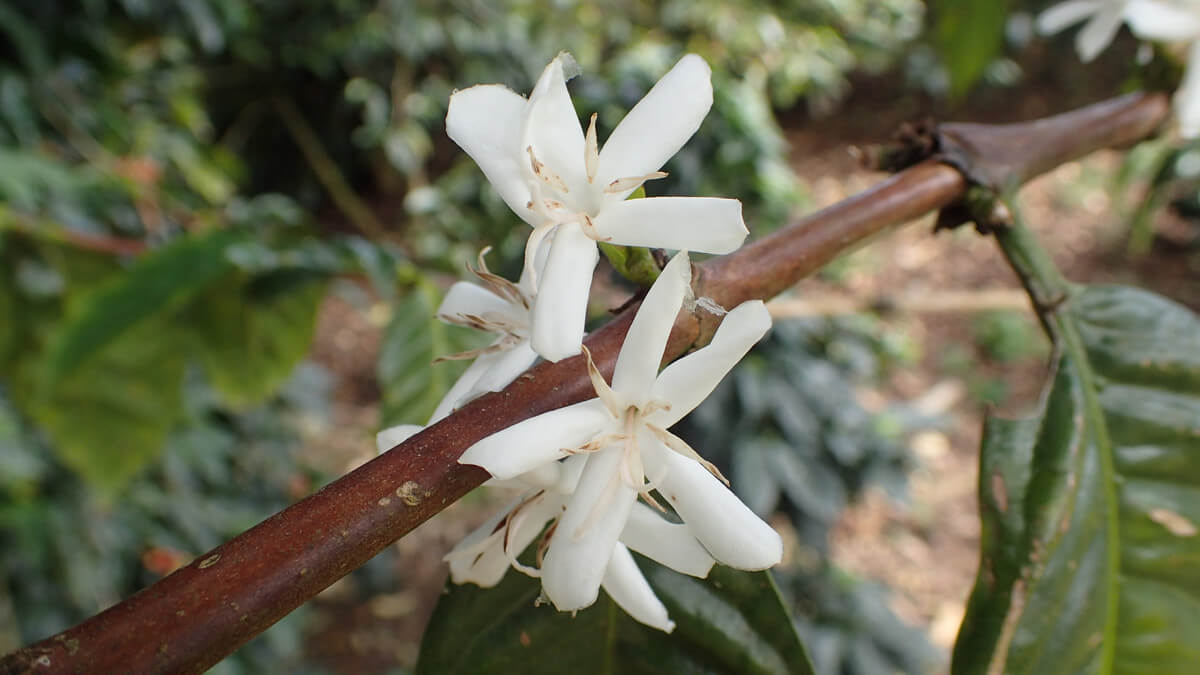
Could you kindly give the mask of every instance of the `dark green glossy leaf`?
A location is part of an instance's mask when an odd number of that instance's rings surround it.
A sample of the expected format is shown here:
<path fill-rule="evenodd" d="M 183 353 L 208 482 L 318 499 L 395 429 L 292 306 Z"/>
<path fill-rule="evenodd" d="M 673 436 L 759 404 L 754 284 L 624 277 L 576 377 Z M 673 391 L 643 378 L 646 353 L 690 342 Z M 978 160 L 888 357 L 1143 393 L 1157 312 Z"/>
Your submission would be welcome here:
<path fill-rule="evenodd" d="M 935 23 L 933 38 L 949 76 L 949 86 L 951 97 L 961 97 L 978 81 L 991 61 L 1000 55 L 1003 44 L 1004 30 L 1008 14 L 1008 2 L 1001 0 L 942 0 L 935 4 Z"/>
<path fill-rule="evenodd" d="M 1192 673 L 1200 659 L 1200 561 L 1200 320 L 1185 308 L 1147 292 L 1123 287 L 1094 287 L 1078 292 L 1056 319 L 1063 335 L 1052 381 L 1034 418 L 1019 421 L 989 420 L 985 428 L 980 471 L 982 563 L 955 651 L 954 673 Z"/>
<path fill-rule="evenodd" d="M 545 606 L 533 606 L 540 592 L 539 581 L 511 571 L 496 588 L 483 589 L 470 585 L 448 587 L 426 630 L 416 673 L 487 673 L 668 674 L 684 673 L 789 674 L 812 673 L 808 658 L 769 572 L 743 572 L 716 566 L 705 581 L 638 559 L 650 583 L 677 625 L 670 635 L 634 622 L 603 593 L 595 605 L 572 616 Z"/>
<path fill-rule="evenodd" d="M 238 407 L 256 404 L 273 394 L 309 351 L 314 332 L 317 311 L 327 288 L 322 279 L 305 273 L 280 272 L 249 279 L 234 275 L 205 292 L 189 315 L 196 346 L 210 381 L 226 403 Z"/>
<path fill-rule="evenodd" d="M 84 364 L 112 341 L 144 321 L 177 307 L 225 275 L 232 268 L 225 255 L 226 247 L 243 236 L 240 232 L 226 230 L 182 239 L 164 248 L 145 255 L 131 269 L 79 299 L 51 340 L 46 358 L 45 382 L 49 387 Z"/>

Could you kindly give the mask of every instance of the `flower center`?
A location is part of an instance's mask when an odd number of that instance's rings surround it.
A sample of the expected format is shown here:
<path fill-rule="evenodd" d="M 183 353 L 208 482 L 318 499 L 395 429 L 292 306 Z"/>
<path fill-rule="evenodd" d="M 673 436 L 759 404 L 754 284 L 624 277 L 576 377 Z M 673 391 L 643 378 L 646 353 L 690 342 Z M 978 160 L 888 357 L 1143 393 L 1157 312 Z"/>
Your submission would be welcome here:
<path fill-rule="evenodd" d="M 542 219 L 542 224 L 537 226 L 527 242 L 526 259 L 531 260 L 530 253 L 535 253 L 542 240 L 558 226 L 570 223 L 578 224 L 586 236 L 598 242 L 612 240 L 598 231 L 593 220 L 603 208 L 606 195 L 617 195 L 635 190 L 647 181 L 667 177 L 666 171 L 656 171 L 643 175 L 618 178 L 603 186 L 595 185 L 599 163 L 599 149 L 596 130 L 597 113 L 593 113 L 585 136 L 584 163 L 587 182 L 586 186 L 577 186 L 575 193 L 562 177 L 538 158 L 531 144 L 525 147 L 533 179 L 527 181 L 532 199 L 525 205 Z"/>

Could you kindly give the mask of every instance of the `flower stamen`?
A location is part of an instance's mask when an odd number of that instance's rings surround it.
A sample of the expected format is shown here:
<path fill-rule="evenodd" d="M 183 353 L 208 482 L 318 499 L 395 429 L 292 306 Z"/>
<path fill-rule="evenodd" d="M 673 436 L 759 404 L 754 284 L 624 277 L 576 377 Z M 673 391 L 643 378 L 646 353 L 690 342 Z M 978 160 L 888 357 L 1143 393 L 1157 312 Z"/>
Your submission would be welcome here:
<path fill-rule="evenodd" d="M 580 224 L 584 234 L 595 241 L 602 242 L 612 241 L 612 237 L 601 237 L 599 232 L 590 216 L 584 212 L 580 214 L 581 219 Z"/>
<path fill-rule="evenodd" d="M 593 183 L 598 165 L 599 153 L 596 127 L 597 113 L 593 113 L 591 116 L 585 139 L 585 163 L 587 179 L 589 183 Z"/>
<path fill-rule="evenodd" d="M 484 256 L 493 249 L 488 245 L 479 252 L 477 259 L 478 268 L 474 268 L 468 263 L 466 268 L 477 277 L 490 289 L 497 295 L 514 305 L 518 304 L 526 309 L 530 309 L 530 300 L 517 284 L 491 272 L 487 266 Z"/>
<path fill-rule="evenodd" d="M 595 363 L 590 351 L 586 345 L 580 345 L 586 359 L 589 377 L 597 396 L 614 418 L 620 417 L 623 406 L 621 405 L 618 395 L 605 380 Z"/>
<path fill-rule="evenodd" d="M 727 486 L 731 483 L 719 470 L 716 466 L 701 456 L 682 439 L 668 431 L 652 424 L 644 425 L 668 448 L 685 457 L 696 461 Z"/>
<path fill-rule="evenodd" d="M 656 171 L 641 176 L 637 176 L 621 178 L 611 181 L 603 192 L 610 194 L 615 194 L 637 189 L 646 181 L 659 179 L 667 177 L 669 174 L 663 171 Z"/>
<path fill-rule="evenodd" d="M 567 185 L 560 176 L 537 159 L 531 145 L 525 148 L 529 156 L 531 168 L 535 176 L 549 186 L 564 194 L 570 193 Z"/>

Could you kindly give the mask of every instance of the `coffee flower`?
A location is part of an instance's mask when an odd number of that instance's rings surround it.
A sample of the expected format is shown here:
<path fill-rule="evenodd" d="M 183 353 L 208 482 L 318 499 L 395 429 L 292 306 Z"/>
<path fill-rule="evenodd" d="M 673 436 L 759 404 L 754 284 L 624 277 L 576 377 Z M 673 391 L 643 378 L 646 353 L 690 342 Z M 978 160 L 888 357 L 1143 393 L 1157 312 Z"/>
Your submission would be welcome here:
<path fill-rule="evenodd" d="M 1054 34 L 1078 23 L 1087 21 L 1076 37 L 1076 49 L 1082 61 L 1090 62 L 1114 39 L 1123 21 L 1125 9 L 1130 0 L 1069 0 L 1052 7 L 1041 13 L 1037 20 L 1038 30 L 1043 34 Z"/>
<path fill-rule="evenodd" d="M 1174 97 L 1174 105 L 1182 135 L 1186 138 L 1200 137 L 1200 0 L 1131 0 L 1126 13 L 1126 19 L 1135 35 L 1144 39 L 1179 45 L 1186 50 L 1186 69 L 1184 78 Z"/>
<path fill-rule="evenodd" d="M 1038 18 L 1039 30 L 1045 34 L 1055 33 L 1081 21 L 1088 21 L 1077 37 L 1076 46 L 1082 60 L 1086 62 L 1096 57 L 1112 40 L 1123 21 L 1128 24 L 1132 32 L 1140 39 L 1180 45 L 1186 52 L 1186 76 L 1174 96 L 1175 110 L 1181 132 L 1186 139 L 1200 137 L 1200 0 L 1068 0 L 1045 11 Z"/>
<path fill-rule="evenodd" d="M 479 278 L 479 283 L 460 281 L 451 286 L 436 314 L 444 322 L 495 334 L 496 338 L 488 347 L 440 357 L 436 361 L 470 359 L 474 361 L 444 395 L 427 424 L 437 423 L 457 408 L 483 393 L 501 390 L 534 363 L 537 357 L 530 346 L 530 312 L 535 295 L 531 270 L 527 269 L 516 284 L 491 272 L 483 258 L 489 250 L 485 248 L 478 256 L 478 267 L 470 270 Z M 405 424 L 385 429 L 376 435 L 376 445 L 381 454 L 424 428 L 419 425 Z"/>
<path fill-rule="evenodd" d="M 459 462 L 481 466 L 498 479 L 508 480 L 574 454 L 586 457 L 578 483 L 556 524 L 540 570 L 545 595 L 560 611 L 578 610 L 593 603 L 639 494 L 651 505 L 661 507 L 651 493 L 662 494 L 713 559 L 739 569 L 763 569 L 778 563 L 782 554 L 781 538 L 726 487 L 715 468 L 667 429 L 697 406 L 770 326 L 769 314 L 761 301 L 746 302 L 727 314 L 710 344 L 657 372 L 674 320 L 690 290 L 691 269 L 686 251 L 680 253 L 669 263 L 645 297 L 621 348 L 610 387 L 588 357 L 589 371 L 598 397 L 537 416 L 487 437 L 468 448 Z"/>
<path fill-rule="evenodd" d="M 536 538 L 548 523 L 561 515 L 576 487 L 587 456 L 579 455 L 544 465 L 514 480 L 496 482 L 496 486 L 522 489 L 522 493 L 495 516 L 468 535 L 446 556 L 453 583 L 474 583 L 482 587 L 491 587 L 499 582 L 510 566 L 533 577 L 540 577 L 539 569 L 522 564 L 517 558 Z M 670 633 L 675 626 L 634 561 L 630 549 L 666 566 L 691 576 L 706 577 L 715 561 L 684 524 L 670 522 L 643 504 L 634 504 L 623 530 L 608 559 L 600 585 L 618 606 L 637 621 Z M 539 547 L 537 556 L 539 565 L 546 549 Z M 556 528 L 552 528 L 548 536 L 552 539 Z"/>
<path fill-rule="evenodd" d="M 553 239 L 532 311 L 532 349 L 552 362 L 579 353 L 592 274 L 598 258 L 597 242 L 728 254 L 740 246 L 747 233 L 737 199 L 666 197 L 626 200 L 643 182 L 666 176 L 659 169 L 695 133 L 712 104 L 711 70 L 696 54 L 683 57 L 620 122 L 600 149 L 594 113 L 585 134 L 566 88 L 566 81 L 579 70 L 573 59 L 564 52 L 544 69 L 528 99 L 500 85 L 478 85 L 452 95 L 446 120 L 448 135 L 472 157 L 509 207 L 534 228 L 527 247 L 526 264 L 532 266 L 531 254 L 547 236 Z"/>

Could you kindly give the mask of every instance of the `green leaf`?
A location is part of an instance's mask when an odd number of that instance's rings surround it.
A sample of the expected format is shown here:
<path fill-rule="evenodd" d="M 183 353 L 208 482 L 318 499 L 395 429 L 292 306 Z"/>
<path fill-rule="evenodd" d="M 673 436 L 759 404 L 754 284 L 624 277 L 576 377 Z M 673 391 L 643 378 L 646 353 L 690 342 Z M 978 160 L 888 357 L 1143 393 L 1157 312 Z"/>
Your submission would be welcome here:
<path fill-rule="evenodd" d="M 385 334 L 377 369 L 382 392 L 382 419 L 385 426 L 403 423 L 425 424 L 442 398 L 466 367 L 467 361 L 452 361 L 433 364 L 434 358 L 451 355 L 480 345 L 478 334 L 468 330 L 449 326 L 436 319 L 435 313 L 440 301 L 440 293 L 432 284 L 420 279 L 396 307 Z"/>
<path fill-rule="evenodd" d="M 495 588 L 483 589 L 470 585 L 447 587 L 425 632 L 416 673 L 487 673 L 672 674 L 678 673 L 799 674 L 812 673 L 810 662 L 769 572 L 744 572 L 716 566 L 706 580 L 692 578 L 639 558 L 639 564 L 677 627 L 668 635 L 632 620 L 603 593 L 595 605 L 572 615 L 534 604 L 540 593 L 539 581 L 511 571 Z"/>
<path fill-rule="evenodd" d="M 643 287 L 650 287 L 662 271 L 654 257 L 649 248 L 639 247 L 620 246 L 604 242 L 598 242 L 599 249 L 609 261 L 617 273 L 630 282 Z M 629 197 L 629 199 L 645 198 L 645 186 L 639 186 Z"/>
<path fill-rule="evenodd" d="M 1200 517 L 1200 320 L 1186 308 L 1145 291 L 1112 285 L 1079 290 L 1050 318 L 1061 339 L 1054 374 L 1036 414 L 1026 421 L 989 420 L 985 428 L 980 471 L 982 562 L 954 654 L 953 673 L 1192 673 L 1200 659 L 1200 643 L 1195 639 L 1200 622 Z"/>
<path fill-rule="evenodd" d="M 98 350 L 87 363 L 56 383 L 45 395 L 28 401 L 32 416 L 53 441 L 53 451 L 63 463 L 77 472 L 96 488 L 111 495 L 161 453 L 166 437 L 182 410 L 182 383 L 186 361 L 182 340 L 164 317 L 143 322 Z"/>
<path fill-rule="evenodd" d="M 639 286 L 648 287 L 656 280 L 661 271 L 649 248 L 620 246 L 604 242 L 599 242 L 599 248 L 615 269 L 622 277 Z"/>
<path fill-rule="evenodd" d="M 225 255 L 226 247 L 245 236 L 238 231 L 222 230 L 203 235 L 186 237 L 141 258 L 126 272 L 79 299 L 48 345 L 44 385 L 51 386 L 81 366 L 111 342 L 140 323 L 177 307 L 226 274 L 232 268 Z"/>
<path fill-rule="evenodd" d="M 314 335 L 316 314 L 327 287 L 323 280 L 306 273 L 283 271 L 251 278 L 238 274 L 232 275 L 203 293 L 188 316 L 190 329 L 209 380 L 227 405 L 242 408 L 257 404 L 273 394 L 308 353 Z"/>
<path fill-rule="evenodd" d="M 949 87 L 951 98 L 961 98 L 977 82 L 993 59 L 1000 55 L 1003 43 L 1005 25 L 1008 14 L 1008 2 L 1001 0 L 943 0 L 935 4 L 936 17 L 933 38 L 949 76 Z"/>

